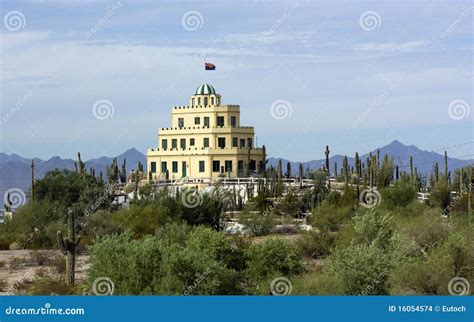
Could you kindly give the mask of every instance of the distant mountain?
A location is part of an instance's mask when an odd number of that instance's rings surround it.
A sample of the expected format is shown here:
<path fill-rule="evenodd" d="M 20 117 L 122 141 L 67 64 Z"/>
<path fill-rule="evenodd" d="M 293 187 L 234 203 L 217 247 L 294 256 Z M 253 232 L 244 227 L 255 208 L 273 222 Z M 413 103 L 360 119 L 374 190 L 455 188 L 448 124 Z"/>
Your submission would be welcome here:
<path fill-rule="evenodd" d="M 7 190 L 11 188 L 18 188 L 22 190 L 26 193 L 29 191 L 31 182 L 31 159 L 24 158 L 16 154 L 8 155 L 4 153 L 0 153 L 0 207 L 3 207 L 4 199 L 4 195 Z M 101 171 L 106 179 L 106 166 L 111 164 L 112 160 L 116 157 L 119 167 L 126 158 L 126 168 L 128 174 L 132 169 L 136 169 L 139 161 L 146 165 L 146 156 L 134 148 L 132 148 L 115 157 L 109 157 L 104 156 L 97 159 L 92 159 L 85 162 L 85 167 L 88 172 L 92 167 L 98 177 Z M 46 161 L 38 158 L 34 158 L 35 164 L 35 179 L 42 179 L 47 172 L 56 169 L 62 169 L 75 170 L 75 160 L 69 159 L 63 159 L 57 156 L 55 156 Z"/>
<path fill-rule="evenodd" d="M 413 156 L 414 164 L 420 173 L 428 173 L 431 169 L 434 162 L 438 161 L 441 171 L 444 163 L 444 156 L 435 152 L 424 151 L 413 145 L 407 146 L 396 140 L 388 145 L 380 148 L 381 159 L 386 154 L 393 157 L 396 164 L 400 166 L 401 171 L 408 171 L 409 167 L 409 155 Z M 4 195 L 7 190 L 11 188 L 21 188 L 26 194 L 30 186 L 30 169 L 31 159 L 24 158 L 16 154 L 9 155 L 0 152 L 0 206 L 3 207 Z M 47 161 L 35 157 L 35 175 L 36 179 L 43 178 L 46 173 L 54 169 L 67 169 L 71 170 L 75 169 L 75 160 L 69 159 L 63 159 L 55 155 Z M 126 158 L 126 168 L 128 173 L 137 166 L 139 160 L 145 165 L 146 163 L 146 156 L 134 148 L 132 148 L 117 156 L 119 167 Z M 85 166 L 87 171 L 93 168 L 97 176 L 102 172 L 105 179 L 106 175 L 106 166 L 110 164 L 114 157 L 109 157 L 103 156 L 96 159 L 92 159 L 85 162 Z M 451 171 L 474 163 L 474 160 L 463 160 L 452 158 L 448 158 L 448 164 Z M 325 161 L 325 158 L 303 162 L 304 169 L 319 169 Z M 343 155 L 335 155 L 330 157 L 330 167 L 332 173 L 334 166 L 334 162 L 337 162 L 339 173 L 342 165 Z M 286 172 L 286 163 L 290 162 L 292 169 L 292 173 L 297 174 L 299 163 L 282 159 L 283 167 L 283 171 Z M 276 167 L 279 158 L 268 158 L 268 165 Z M 347 158 L 350 166 L 354 166 L 354 159 L 352 156 Z M 367 154 L 361 156 L 361 161 L 366 162 Z M 371 152 L 375 154 L 377 149 Z"/>
<path fill-rule="evenodd" d="M 426 174 L 430 172 L 434 163 L 438 161 L 440 169 L 443 169 L 444 163 L 444 155 L 431 151 L 431 152 L 422 150 L 413 145 L 408 146 L 396 140 L 385 146 L 380 148 L 379 147 L 381 160 L 386 154 L 394 158 L 394 163 L 400 167 L 400 171 L 409 171 L 409 157 L 413 155 L 413 163 L 417 168 L 418 172 Z M 451 159 L 448 154 L 448 166 L 451 171 L 474 163 L 474 160 L 464 160 L 452 158 Z M 308 169 L 312 170 L 321 168 L 325 162 L 324 158 L 320 159 L 303 162 L 303 169 Z M 340 173 L 344 156 L 340 155 L 330 156 L 330 169 L 332 173 L 334 169 L 334 163 L 337 162 L 338 168 L 338 172 Z M 286 172 L 287 162 L 290 162 L 292 173 L 297 173 L 299 164 L 299 162 L 293 162 L 282 158 L 283 172 Z M 268 165 L 276 167 L 280 158 L 268 158 Z M 349 166 L 354 166 L 354 156 L 348 156 L 348 162 Z M 364 164 L 369 154 L 359 156 Z M 373 149 L 372 153 L 374 156 L 377 152 L 377 149 Z"/>

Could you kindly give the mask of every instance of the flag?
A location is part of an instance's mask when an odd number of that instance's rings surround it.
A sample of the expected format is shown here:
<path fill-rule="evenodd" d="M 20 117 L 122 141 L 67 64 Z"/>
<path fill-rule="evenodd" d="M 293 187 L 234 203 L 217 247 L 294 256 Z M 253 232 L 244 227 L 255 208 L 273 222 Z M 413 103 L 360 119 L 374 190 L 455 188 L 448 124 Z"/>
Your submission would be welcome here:
<path fill-rule="evenodd" d="M 205 70 L 215 70 L 216 68 L 217 67 L 213 64 L 211 63 L 207 63 L 206 61 L 205 66 Z"/>

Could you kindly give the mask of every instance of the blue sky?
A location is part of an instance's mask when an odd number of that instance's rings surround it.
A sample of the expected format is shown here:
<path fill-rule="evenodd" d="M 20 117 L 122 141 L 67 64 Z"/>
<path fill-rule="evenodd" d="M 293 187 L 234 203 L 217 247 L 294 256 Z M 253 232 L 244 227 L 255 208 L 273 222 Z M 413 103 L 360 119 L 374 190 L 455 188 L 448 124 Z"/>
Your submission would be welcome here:
<path fill-rule="evenodd" d="M 171 106 L 186 104 L 198 85 L 204 82 L 210 82 L 222 96 L 223 103 L 240 104 L 242 124 L 255 126 L 258 145 L 265 144 L 270 155 L 300 161 L 322 158 L 325 145 L 329 145 L 333 154 L 364 153 L 397 139 L 406 144 L 413 144 L 429 151 L 473 141 L 473 27 L 474 7 L 471 1 L 254 1 L 225 2 L 142 1 L 36 0 L 34 1 L 1 1 L 1 42 L 0 151 L 47 159 L 52 156 L 73 157 L 80 150 L 85 159 L 106 155 L 116 155 L 131 147 L 141 150 L 156 146 L 158 128 L 169 126 Z M 473 143 L 448 150 L 452 157 L 474 154 Z M 93 111 L 94 103 L 107 100 L 105 119 L 97 118 Z M 217 65 L 216 72 L 204 72 L 204 59 Z M 19 19 L 20 25 L 15 25 L 15 13 Z"/>

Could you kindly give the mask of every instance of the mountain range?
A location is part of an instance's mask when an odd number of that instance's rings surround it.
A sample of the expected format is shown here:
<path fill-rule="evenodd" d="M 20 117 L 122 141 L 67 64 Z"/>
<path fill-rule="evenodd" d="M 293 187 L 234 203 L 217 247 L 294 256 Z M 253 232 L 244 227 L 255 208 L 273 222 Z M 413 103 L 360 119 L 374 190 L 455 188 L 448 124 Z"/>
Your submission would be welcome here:
<path fill-rule="evenodd" d="M 396 140 L 391 143 L 383 147 L 379 148 L 381 158 L 387 154 L 394 158 L 395 164 L 399 166 L 401 171 L 409 171 L 409 157 L 413 155 L 413 164 L 417 166 L 418 172 L 426 174 L 431 171 L 434 162 L 438 162 L 441 170 L 443 169 L 444 161 L 444 155 L 435 152 L 424 151 L 413 145 L 407 146 Z M 31 171 L 30 166 L 32 159 L 25 158 L 15 154 L 8 155 L 0 152 L 0 204 L 3 208 L 4 197 L 6 191 L 11 188 L 17 188 L 22 189 L 26 193 L 29 189 L 31 180 L 30 175 Z M 90 167 L 94 169 L 97 177 L 101 171 L 106 178 L 106 166 L 112 162 L 113 158 L 117 158 L 119 167 L 126 158 L 126 168 L 128 174 L 132 169 L 136 169 L 139 161 L 146 165 L 146 156 L 134 148 L 132 148 L 117 156 L 111 157 L 103 156 L 99 158 L 89 160 L 85 162 L 85 168 L 89 171 Z M 47 172 L 57 168 L 75 170 L 75 160 L 69 159 L 63 159 L 58 156 L 54 156 L 48 160 L 43 160 L 39 158 L 34 158 L 36 179 L 42 178 Z M 268 160 L 268 166 L 277 166 L 278 160 L 282 160 L 284 173 L 286 170 L 286 164 L 290 162 L 292 173 L 296 174 L 298 170 L 299 162 L 278 158 L 270 157 Z M 451 171 L 474 163 L 474 160 L 467 160 L 452 158 L 448 158 L 448 166 Z M 325 162 L 324 158 L 320 159 L 303 162 L 303 169 L 318 169 Z M 336 161 L 340 172 L 344 155 L 335 155 L 330 157 L 330 166 L 332 173 Z M 354 166 L 354 157 L 348 157 L 348 165 Z M 361 155 L 362 162 L 364 162 L 369 154 Z M 377 149 L 371 153 L 375 154 Z"/>

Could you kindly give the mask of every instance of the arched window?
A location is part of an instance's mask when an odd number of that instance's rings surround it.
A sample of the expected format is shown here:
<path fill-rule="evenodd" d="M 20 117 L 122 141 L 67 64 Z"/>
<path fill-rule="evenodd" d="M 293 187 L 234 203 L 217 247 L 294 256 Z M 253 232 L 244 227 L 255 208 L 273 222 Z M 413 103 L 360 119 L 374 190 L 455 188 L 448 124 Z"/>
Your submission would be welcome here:
<path fill-rule="evenodd" d="M 192 106 L 195 106 L 195 98 L 192 98 Z"/>
<path fill-rule="evenodd" d="M 207 106 L 208 104 L 208 98 L 206 97 L 204 97 L 204 106 Z"/>
<path fill-rule="evenodd" d="M 201 100 L 199 96 L 198 98 L 198 105 L 202 104 L 201 103 Z"/>
<path fill-rule="evenodd" d="M 214 97 L 211 97 L 211 105 L 214 105 Z"/>

